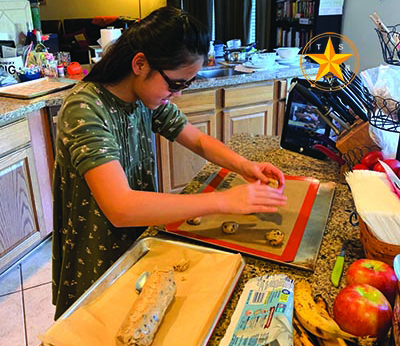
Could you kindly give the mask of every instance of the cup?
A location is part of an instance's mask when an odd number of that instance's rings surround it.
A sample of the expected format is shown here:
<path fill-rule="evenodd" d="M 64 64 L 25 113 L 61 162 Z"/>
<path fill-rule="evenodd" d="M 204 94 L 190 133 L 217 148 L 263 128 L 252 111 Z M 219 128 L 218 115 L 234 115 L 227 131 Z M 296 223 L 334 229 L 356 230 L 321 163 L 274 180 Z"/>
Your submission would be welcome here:
<path fill-rule="evenodd" d="M 271 67 L 275 64 L 276 57 L 276 53 L 265 52 L 263 53 L 258 52 L 260 53 L 255 53 L 250 56 L 249 58 L 250 62 L 254 65 L 266 67 L 266 68 Z"/>
<path fill-rule="evenodd" d="M 224 53 L 224 44 L 215 44 L 214 46 L 215 56 L 218 57 L 223 57 Z"/>
<path fill-rule="evenodd" d="M 297 57 L 300 50 L 300 48 L 294 47 L 282 47 L 275 49 L 280 58 L 280 59 L 289 60 L 295 59 Z"/>
<path fill-rule="evenodd" d="M 230 49 L 237 48 L 241 47 L 241 40 L 239 39 L 234 39 L 227 41 L 227 48 Z"/>

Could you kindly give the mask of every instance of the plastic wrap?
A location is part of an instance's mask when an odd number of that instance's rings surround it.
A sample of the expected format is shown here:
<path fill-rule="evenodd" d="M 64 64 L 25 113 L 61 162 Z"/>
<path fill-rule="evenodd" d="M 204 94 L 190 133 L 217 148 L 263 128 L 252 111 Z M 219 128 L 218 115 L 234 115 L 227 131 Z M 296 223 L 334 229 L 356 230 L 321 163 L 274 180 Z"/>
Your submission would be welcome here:
<path fill-rule="evenodd" d="M 221 341 L 220 346 L 224 346 L 265 345 L 270 344 L 284 346 L 293 346 L 293 325 L 292 327 L 294 281 L 282 273 L 275 275 L 268 275 L 251 279 L 247 282 L 245 286 L 233 315 L 229 326 L 224 337 Z"/>

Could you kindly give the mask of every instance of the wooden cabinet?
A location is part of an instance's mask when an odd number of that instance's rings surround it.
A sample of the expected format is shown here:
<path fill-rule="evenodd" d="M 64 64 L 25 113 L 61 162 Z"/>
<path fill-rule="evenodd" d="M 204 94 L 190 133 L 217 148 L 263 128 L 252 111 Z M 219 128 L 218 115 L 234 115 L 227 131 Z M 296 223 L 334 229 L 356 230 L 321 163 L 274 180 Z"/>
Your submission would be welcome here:
<path fill-rule="evenodd" d="M 275 133 L 276 121 L 274 114 L 274 82 L 268 82 L 257 85 L 248 85 L 228 88 L 224 89 L 223 98 L 223 108 L 222 112 L 223 126 L 223 141 L 226 143 L 234 133 L 246 133 L 268 135 L 272 135 Z"/>
<path fill-rule="evenodd" d="M 26 118 L 0 128 L 0 273 L 30 250 L 52 231 L 52 212 L 51 179 L 52 156 L 48 156 L 49 137 L 46 128 L 41 127 L 47 123 L 46 115 L 38 111 L 32 113 Z"/>
<path fill-rule="evenodd" d="M 278 80 L 266 82 L 252 83 L 208 90 L 188 91 L 184 93 L 174 101 L 186 115 L 191 123 L 202 131 L 226 143 L 234 133 L 245 133 L 265 135 L 276 135 L 279 131 L 279 127 L 282 122 L 278 117 L 283 116 L 286 97 L 286 82 Z M 206 164 L 205 160 L 176 143 L 172 143 L 161 137 L 157 137 L 158 150 L 159 186 L 161 192 L 179 192 L 198 172 Z"/>
<path fill-rule="evenodd" d="M 158 162 L 159 190 L 165 192 L 180 192 L 183 187 L 193 178 L 204 165 L 207 161 L 175 142 L 171 142 L 160 136 L 157 136 L 158 150 Z M 217 137 L 216 110 L 216 90 L 209 90 L 183 94 L 174 101 L 185 114 L 191 123 L 201 131 L 214 137 Z"/>

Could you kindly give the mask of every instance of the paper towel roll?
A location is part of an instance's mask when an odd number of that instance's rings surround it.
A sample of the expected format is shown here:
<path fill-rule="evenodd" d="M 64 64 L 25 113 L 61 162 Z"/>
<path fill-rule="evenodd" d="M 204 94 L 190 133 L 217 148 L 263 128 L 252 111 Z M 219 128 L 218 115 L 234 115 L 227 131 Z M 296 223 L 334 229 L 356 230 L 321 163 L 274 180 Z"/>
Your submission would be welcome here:
<path fill-rule="evenodd" d="M 104 53 L 108 46 L 118 39 L 121 35 L 121 29 L 109 28 L 105 28 L 107 29 L 101 29 L 100 31 L 101 35 L 100 42 L 99 42 L 103 50 Z"/>

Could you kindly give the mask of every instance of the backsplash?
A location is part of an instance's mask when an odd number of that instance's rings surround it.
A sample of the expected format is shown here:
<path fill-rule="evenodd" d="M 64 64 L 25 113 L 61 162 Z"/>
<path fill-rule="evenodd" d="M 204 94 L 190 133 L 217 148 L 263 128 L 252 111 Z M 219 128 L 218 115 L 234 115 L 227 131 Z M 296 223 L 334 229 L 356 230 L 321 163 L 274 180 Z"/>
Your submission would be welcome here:
<path fill-rule="evenodd" d="M 17 46 L 24 44 L 25 36 L 28 29 L 28 24 L 30 29 L 32 29 L 32 20 L 29 1 L 25 0 L 14 0 L 10 1 L 0 0 L 0 40 L 14 40 Z"/>

